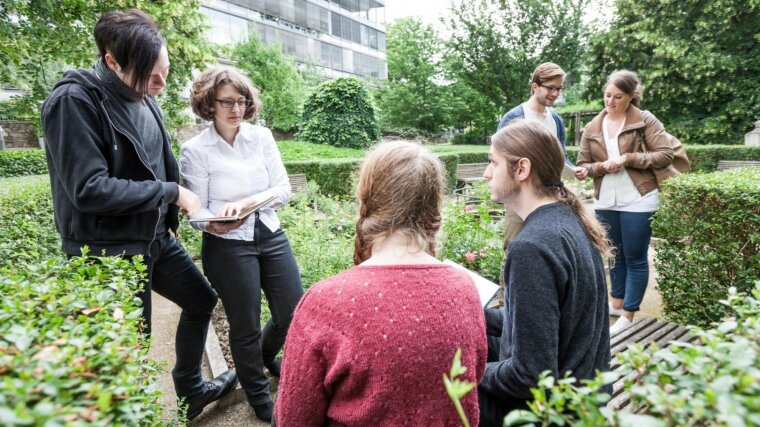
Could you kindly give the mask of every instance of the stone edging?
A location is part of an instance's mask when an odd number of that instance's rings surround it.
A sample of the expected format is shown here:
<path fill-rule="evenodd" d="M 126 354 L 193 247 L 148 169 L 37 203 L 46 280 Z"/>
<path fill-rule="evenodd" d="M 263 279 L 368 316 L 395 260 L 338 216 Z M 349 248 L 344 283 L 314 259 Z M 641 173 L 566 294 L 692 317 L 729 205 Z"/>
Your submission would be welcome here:
<path fill-rule="evenodd" d="M 209 328 L 205 346 L 205 350 L 206 360 L 211 370 L 212 378 L 215 378 L 228 370 L 229 368 L 223 355 L 218 336 L 214 327 L 213 322 L 211 322 Z M 244 401 L 246 398 L 245 393 L 239 382 L 233 392 L 229 393 L 220 399 L 217 404 L 217 408 L 223 408 Z"/>

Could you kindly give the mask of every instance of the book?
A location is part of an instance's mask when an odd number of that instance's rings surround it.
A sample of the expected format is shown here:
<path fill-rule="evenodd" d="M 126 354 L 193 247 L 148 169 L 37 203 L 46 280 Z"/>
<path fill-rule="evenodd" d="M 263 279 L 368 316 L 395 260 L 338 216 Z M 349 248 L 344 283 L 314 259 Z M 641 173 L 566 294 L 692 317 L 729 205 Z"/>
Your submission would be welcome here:
<path fill-rule="evenodd" d="M 265 207 L 277 197 L 273 195 L 266 199 L 245 207 L 235 215 L 229 216 L 195 218 L 188 220 L 191 222 L 233 222 L 238 221 L 247 217 L 253 213 Z"/>
<path fill-rule="evenodd" d="M 494 297 L 499 289 L 499 285 L 483 277 L 461 265 L 451 260 L 447 259 L 442 261 L 443 263 L 458 269 L 466 271 L 473 281 L 477 290 L 483 307 L 485 308 Z"/>

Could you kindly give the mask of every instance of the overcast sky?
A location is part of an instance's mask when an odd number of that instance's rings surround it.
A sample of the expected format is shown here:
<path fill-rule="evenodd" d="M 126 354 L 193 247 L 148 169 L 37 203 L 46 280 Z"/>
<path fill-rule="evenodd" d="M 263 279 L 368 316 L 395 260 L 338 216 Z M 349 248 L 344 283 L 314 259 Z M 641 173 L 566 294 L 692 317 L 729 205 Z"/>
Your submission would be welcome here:
<path fill-rule="evenodd" d="M 440 29 L 439 18 L 444 15 L 448 15 L 448 10 L 452 0 L 386 0 L 385 3 L 387 24 L 399 18 L 410 16 L 417 16 L 425 23 L 432 24 L 435 28 Z"/>

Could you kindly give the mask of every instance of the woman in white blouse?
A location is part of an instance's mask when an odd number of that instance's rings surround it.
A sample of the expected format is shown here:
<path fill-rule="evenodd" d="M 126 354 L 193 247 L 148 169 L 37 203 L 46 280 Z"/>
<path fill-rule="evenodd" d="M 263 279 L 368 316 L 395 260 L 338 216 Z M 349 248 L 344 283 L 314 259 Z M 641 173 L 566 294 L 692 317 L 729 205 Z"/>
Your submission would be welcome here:
<path fill-rule="evenodd" d="M 653 169 L 666 167 L 673 162 L 674 153 L 670 143 L 670 137 L 659 120 L 652 113 L 638 109 L 641 92 L 638 76 L 631 71 L 619 70 L 610 75 L 604 88 L 605 109 L 587 126 L 580 144 L 576 175 L 580 180 L 590 176 L 594 178 L 595 192 L 594 205 L 597 217 L 608 229 L 609 238 L 614 245 L 616 254 L 614 264 L 610 269 L 611 287 L 610 314 L 620 316 L 611 329 L 612 334 L 630 326 L 643 298 L 648 283 L 649 273 L 647 253 L 651 237 L 651 219 L 658 206 L 659 194 L 657 183 Z"/>
<path fill-rule="evenodd" d="M 191 216 L 196 219 L 232 215 L 249 205 L 275 196 L 270 205 L 237 222 L 194 222 L 193 226 L 203 231 L 202 256 L 204 272 L 222 300 L 230 326 L 229 337 L 232 355 L 241 384 L 257 417 L 264 421 L 271 421 L 273 406 L 269 391 L 269 380 L 262 370 L 265 366 L 273 376 L 279 376 L 280 362 L 275 358 L 284 343 L 293 312 L 303 293 L 298 267 L 291 248 L 274 209 L 290 199 L 291 187 L 278 148 L 269 129 L 243 122 L 255 118 L 260 108 L 257 92 L 248 78 L 233 68 L 216 67 L 205 71 L 194 81 L 191 92 L 191 104 L 195 114 L 213 123 L 199 135 L 186 142 L 181 149 L 181 170 L 185 185 L 200 197 L 202 209 Z M 261 290 L 266 294 L 272 317 L 262 330 L 260 326 Z"/>

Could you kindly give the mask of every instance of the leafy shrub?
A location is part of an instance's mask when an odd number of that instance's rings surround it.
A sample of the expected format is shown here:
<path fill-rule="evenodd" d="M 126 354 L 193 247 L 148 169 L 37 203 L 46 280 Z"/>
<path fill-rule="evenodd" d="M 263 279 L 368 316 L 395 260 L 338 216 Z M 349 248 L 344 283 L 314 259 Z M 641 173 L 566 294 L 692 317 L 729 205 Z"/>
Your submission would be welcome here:
<path fill-rule="evenodd" d="M 343 201 L 330 197 L 320 195 L 318 186 L 310 181 L 306 192 L 295 195 L 288 204 L 283 207 L 278 214 L 292 247 L 299 266 L 303 285 L 306 289 L 318 281 L 338 273 L 352 266 L 355 225 L 358 209 L 355 203 Z"/>
<path fill-rule="evenodd" d="M 21 263 L 34 263 L 62 256 L 60 239 L 55 227 L 53 215 L 53 206 L 48 177 L 43 175 L 0 179 L 0 233 L 3 237 L 0 241 L 0 269 L 6 265 L 13 265 Z"/>
<path fill-rule="evenodd" d="M 439 259 L 449 259 L 461 264 L 493 282 L 498 283 L 503 256 L 503 224 L 499 222 L 495 223 L 492 214 L 495 207 L 489 200 L 488 190 L 486 184 L 479 184 L 476 199 L 468 203 L 464 201 L 447 203 L 444 211 L 443 236 L 442 244 L 438 254 Z"/>
<path fill-rule="evenodd" d="M 360 149 L 345 148 L 341 148 L 328 145 L 309 143 L 304 141 L 278 141 L 277 143 L 284 162 L 301 161 L 312 161 L 322 159 L 339 159 L 348 158 L 357 159 L 364 157 L 364 150 Z"/>
<path fill-rule="evenodd" d="M 375 109 L 367 90 L 361 82 L 354 78 L 341 78 L 321 83 L 315 91 L 306 101 L 300 125 L 300 129 L 296 136 L 298 140 L 341 147 L 358 148 L 367 148 L 371 142 L 379 139 L 379 130 L 377 122 Z"/>
<path fill-rule="evenodd" d="M 438 157 L 443 164 L 445 169 L 447 186 L 450 189 L 454 189 L 456 186 L 456 181 L 457 167 L 459 163 L 459 155 L 452 153 L 446 154 L 438 154 Z"/>
<path fill-rule="evenodd" d="M 40 149 L 32 149 L 28 150 L 8 150 L 0 151 L 0 178 L 44 174 L 48 173 L 47 165 L 45 157 L 45 151 Z"/>
<path fill-rule="evenodd" d="M 749 294 L 739 293 L 734 287 L 729 290 L 727 300 L 721 301 L 733 315 L 709 330 L 693 328 L 691 333 L 699 339 L 696 343 L 673 342 L 668 348 L 645 350 L 637 344 L 616 356 L 621 366 L 613 373 L 599 373 L 594 379 L 581 381 L 581 385 L 575 385 L 572 378 L 557 380 L 548 375 L 548 371 L 541 375 L 538 388 L 532 390 L 535 401 L 529 404 L 531 411 L 514 411 L 505 417 L 505 425 L 522 425 L 529 423 L 581 426 L 610 425 L 624 427 L 653 426 L 739 426 L 760 425 L 760 342 L 757 338 L 760 334 L 760 281 Z M 643 408 L 643 414 L 612 410 L 602 406 L 610 395 L 595 393 L 602 384 L 609 383 L 632 371 L 625 381 L 624 389 L 632 396 L 632 407 Z"/>
<path fill-rule="evenodd" d="M 760 161 L 760 147 L 755 147 L 739 145 L 685 145 L 686 153 L 691 163 L 693 172 L 711 172 L 717 170 L 718 160 L 751 160 Z"/>
<path fill-rule="evenodd" d="M 670 320 L 680 323 L 706 325 L 723 317 L 726 309 L 718 302 L 725 297 L 729 287 L 734 286 L 741 292 L 747 292 L 760 277 L 760 168 L 742 168 L 723 172 L 683 175 L 666 181 L 660 200 L 660 209 L 653 221 L 653 233 L 664 240 L 657 248 L 655 265 L 659 275 L 658 289 L 662 296 L 664 313 Z"/>
<path fill-rule="evenodd" d="M 160 395 L 156 376 L 157 366 L 147 358 L 147 343 L 138 331 L 142 310 L 139 299 L 135 297 L 145 275 L 145 267 L 137 260 L 133 262 L 117 258 L 98 258 L 98 262 L 79 257 L 70 261 L 54 260 L 41 264 L 23 264 L 6 271 L 0 279 L 1 306 L 0 315 L 0 425 L 142 425 L 149 426 L 161 424 L 162 407 L 157 403 Z"/>
<path fill-rule="evenodd" d="M 288 174 L 305 174 L 308 181 L 316 183 L 324 194 L 337 195 L 351 195 L 354 193 L 353 189 L 361 159 L 336 159 L 332 160 L 299 161 L 286 162 L 285 165 Z"/>
<path fill-rule="evenodd" d="M 485 134 L 479 131 L 468 132 L 469 131 L 462 134 L 458 134 L 451 138 L 451 144 L 458 145 L 490 145 L 490 134 Z"/>

